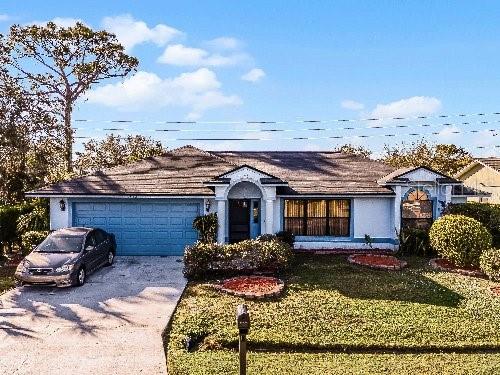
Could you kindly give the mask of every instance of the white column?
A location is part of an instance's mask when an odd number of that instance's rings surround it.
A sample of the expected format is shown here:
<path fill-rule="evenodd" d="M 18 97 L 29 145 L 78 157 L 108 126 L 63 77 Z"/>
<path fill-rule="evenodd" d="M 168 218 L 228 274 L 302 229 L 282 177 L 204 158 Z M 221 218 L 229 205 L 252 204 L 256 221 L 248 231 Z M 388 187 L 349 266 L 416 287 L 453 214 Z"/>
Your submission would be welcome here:
<path fill-rule="evenodd" d="M 274 204 L 274 200 L 268 199 L 266 199 L 265 226 L 265 233 L 268 234 L 273 234 L 273 221 L 274 213 L 273 215 Z"/>
<path fill-rule="evenodd" d="M 396 233 L 395 234 L 395 238 L 397 238 L 397 234 L 400 232 L 401 228 L 401 205 L 402 201 L 401 186 L 395 186 L 395 191 L 394 212 L 394 225 Z"/>
<path fill-rule="evenodd" d="M 217 208 L 218 228 L 217 241 L 220 243 L 225 243 L 225 235 L 226 219 L 225 221 L 226 213 L 225 207 L 226 205 L 226 201 L 222 199 L 220 200 L 216 200 L 217 204 Z"/>

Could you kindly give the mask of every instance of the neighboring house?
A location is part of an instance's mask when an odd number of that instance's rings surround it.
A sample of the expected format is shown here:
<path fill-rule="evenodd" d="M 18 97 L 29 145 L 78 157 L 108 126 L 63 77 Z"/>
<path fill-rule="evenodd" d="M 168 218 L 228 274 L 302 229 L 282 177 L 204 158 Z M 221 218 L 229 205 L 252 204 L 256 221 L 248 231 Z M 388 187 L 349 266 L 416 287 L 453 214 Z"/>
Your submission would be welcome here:
<path fill-rule="evenodd" d="M 455 178 L 463 181 L 464 185 L 468 187 L 490 193 L 492 196 L 470 197 L 468 199 L 469 201 L 484 202 L 500 204 L 500 158 L 491 158 L 480 158 L 475 160 L 456 174 Z"/>
<path fill-rule="evenodd" d="M 282 230 L 292 231 L 296 236 L 296 248 L 308 249 L 367 248 L 365 236 L 369 235 L 375 247 L 393 249 L 397 243 L 397 233 L 401 226 L 401 207 L 407 204 L 414 216 L 430 221 L 437 218 L 445 205 L 455 200 L 454 192 L 461 182 L 423 167 L 395 171 L 385 164 L 362 157 L 335 152 L 206 152 L 189 145 L 169 152 L 165 156 L 149 158 L 129 165 L 112 168 L 29 192 L 28 196 L 50 198 L 50 215 L 51 229 L 72 226 L 91 226 L 100 227 L 116 235 L 119 255 L 181 255 L 185 246 L 196 241 L 197 235 L 192 226 L 192 221 L 198 215 L 216 211 L 219 223 L 218 242 L 232 242 Z"/>

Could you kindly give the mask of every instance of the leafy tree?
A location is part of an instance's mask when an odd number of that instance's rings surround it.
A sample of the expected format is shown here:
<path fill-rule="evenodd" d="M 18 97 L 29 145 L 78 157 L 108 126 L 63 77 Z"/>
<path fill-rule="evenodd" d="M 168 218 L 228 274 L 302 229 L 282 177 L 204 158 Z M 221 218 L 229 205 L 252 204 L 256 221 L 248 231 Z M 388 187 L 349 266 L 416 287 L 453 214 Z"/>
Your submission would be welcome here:
<path fill-rule="evenodd" d="M 42 94 L 31 97 L 9 73 L 5 66 L 8 55 L 4 54 L 5 50 L 0 50 L 0 177 L 0 203 L 9 204 L 21 201 L 24 196 L 24 192 L 37 185 L 42 179 L 47 170 L 51 168 L 52 157 L 58 153 L 49 152 L 54 148 L 45 149 L 42 153 L 42 145 L 54 144 L 51 140 L 56 139 L 57 129 L 55 120 L 50 114 L 50 102 L 47 102 Z"/>
<path fill-rule="evenodd" d="M 72 114 L 75 103 L 81 97 L 94 85 L 106 79 L 125 76 L 136 69 L 139 60 L 124 53 L 124 47 L 119 43 L 114 34 L 103 31 L 94 31 L 80 22 L 71 27 L 59 27 L 52 21 L 43 26 L 35 25 L 24 26 L 16 25 L 11 26 L 9 35 L 1 38 L 1 46 L 10 57 L 5 63 L 11 74 L 22 84 L 32 97 L 41 95 L 55 105 L 50 112 L 57 117 L 62 127 L 62 137 L 64 141 L 64 157 L 67 171 L 71 173 L 72 167 L 73 139 L 73 131 L 71 125 Z"/>
<path fill-rule="evenodd" d="M 452 144 L 438 144 L 430 145 L 422 139 L 407 146 L 403 143 L 399 146 L 392 147 L 387 144 L 384 148 L 384 153 L 380 159 L 390 165 L 397 168 L 408 167 L 425 166 L 444 174 L 452 176 L 472 161 L 472 157 L 470 153 L 463 148 Z"/>
<path fill-rule="evenodd" d="M 368 158 L 372 155 L 372 151 L 365 147 L 361 145 L 345 144 L 341 146 L 337 149 L 337 150 L 343 153 L 360 156 L 367 158 Z"/>
<path fill-rule="evenodd" d="M 83 145 L 85 151 L 76 153 L 77 159 L 75 163 L 75 167 L 78 172 L 82 174 L 105 168 L 108 168 L 129 163 L 153 156 L 158 156 L 163 154 L 167 151 L 162 145 L 160 141 L 156 141 L 148 137 L 140 135 L 122 137 L 118 135 L 109 135 L 102 141 L 91 140 Z"/>

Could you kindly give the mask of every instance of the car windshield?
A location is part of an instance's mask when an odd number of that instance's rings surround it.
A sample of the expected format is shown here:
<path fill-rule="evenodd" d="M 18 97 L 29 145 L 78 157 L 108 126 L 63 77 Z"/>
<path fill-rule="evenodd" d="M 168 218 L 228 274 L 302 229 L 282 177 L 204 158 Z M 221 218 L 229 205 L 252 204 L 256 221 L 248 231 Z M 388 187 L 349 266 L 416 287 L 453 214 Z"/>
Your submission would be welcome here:
<path fill-rule="evenodd" d="M 83 236 L 72 236 L 56 234 L 48 236 L 36 249 L 37 252 L 50 253 L 65 253 L 80 252 L 82 248 Z"/>

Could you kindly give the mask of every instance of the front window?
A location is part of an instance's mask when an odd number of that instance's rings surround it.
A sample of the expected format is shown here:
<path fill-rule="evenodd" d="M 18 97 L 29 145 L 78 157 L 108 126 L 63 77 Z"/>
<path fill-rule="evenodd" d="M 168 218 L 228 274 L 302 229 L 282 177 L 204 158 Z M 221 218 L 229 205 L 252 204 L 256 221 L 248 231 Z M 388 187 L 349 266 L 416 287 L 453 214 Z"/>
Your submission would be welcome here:
<path fill-rule="evenodd" d="M 403 227 L 427 229 L 432 225 L 433 217 L 433 205 L 428 193 L 420 189 L 414 189 L 409 192 L 406 198 L 402 203 L 402 223 Z"/>
<path fill-rule="evenodd" d="M 83 236 L 72 236 L 53 234 L 47 237 L 36 249 L 37 252 L 50 253 L 63 253 L 80 252 L 82 248 Z"/>
<path fill-rule="evenodd" d="M 349 236 L 350 228 L 350 201 L 343 199 L 332 199 L 326 200 L 285 200 L 284 219 L 284 229 L 298 236 L 333 236 L 344 237 Z"/>

